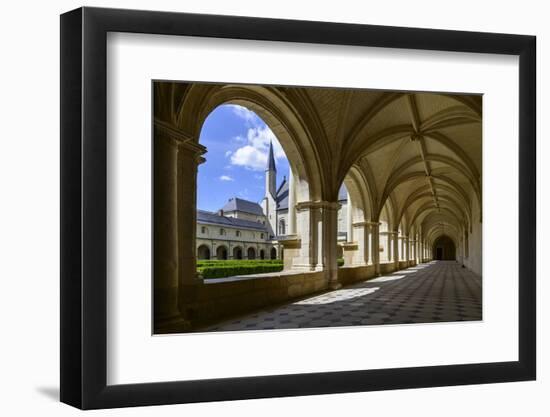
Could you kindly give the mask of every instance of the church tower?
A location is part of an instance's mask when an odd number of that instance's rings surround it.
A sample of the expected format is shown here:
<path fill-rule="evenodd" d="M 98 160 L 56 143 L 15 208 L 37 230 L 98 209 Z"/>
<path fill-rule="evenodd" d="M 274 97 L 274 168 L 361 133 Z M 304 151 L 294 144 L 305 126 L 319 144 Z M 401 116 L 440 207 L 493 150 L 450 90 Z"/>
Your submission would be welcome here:
<path fill-rule="evenodd" d="M 276 169 L 272 142 L 270 142 L 269 153 L 268 158 L 268 162 L 265 173 L 265 194 L 267 198 L 269 193 L 274 197 L 276 192 Z"/>
<path fill-rule="evenodd" d="M 276 169 L 272 143 L 270 143 L 267 165 L 265 172 L 265 195 L 262 201 L 262 209 L 267 220 L 266 225 L 268 227 L 270 236 L 275 236 L 276 234 L 277 215 L 276 210 Z"/>

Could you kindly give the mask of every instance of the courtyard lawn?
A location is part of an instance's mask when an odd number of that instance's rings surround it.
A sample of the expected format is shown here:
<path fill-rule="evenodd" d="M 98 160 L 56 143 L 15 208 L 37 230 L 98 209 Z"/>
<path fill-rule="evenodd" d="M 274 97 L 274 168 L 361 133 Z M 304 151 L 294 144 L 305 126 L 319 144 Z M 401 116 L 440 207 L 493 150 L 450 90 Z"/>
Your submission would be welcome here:
<path fill-rule="evenodd" d="M 283 260 L 199 260 L 197 263 L 197 270 L 204 279 L 208 279 L 229 277 L 239 275 L 245 275 L 275 272 L 279 272 L 283 270 Z"/>

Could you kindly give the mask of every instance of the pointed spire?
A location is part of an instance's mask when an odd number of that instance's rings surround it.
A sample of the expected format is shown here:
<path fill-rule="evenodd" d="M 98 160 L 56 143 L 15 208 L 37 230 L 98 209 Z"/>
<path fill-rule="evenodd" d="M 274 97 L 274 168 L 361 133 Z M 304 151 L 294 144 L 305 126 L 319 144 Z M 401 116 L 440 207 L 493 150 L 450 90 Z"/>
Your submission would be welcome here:
<path fill-rule="evenodd" d="M 272 141 L 270 141 L 270 145 L 268 159 L 268 165 L 267 170 L 270 171 L 276 171 L 275 161 L 274 157 Z"/>

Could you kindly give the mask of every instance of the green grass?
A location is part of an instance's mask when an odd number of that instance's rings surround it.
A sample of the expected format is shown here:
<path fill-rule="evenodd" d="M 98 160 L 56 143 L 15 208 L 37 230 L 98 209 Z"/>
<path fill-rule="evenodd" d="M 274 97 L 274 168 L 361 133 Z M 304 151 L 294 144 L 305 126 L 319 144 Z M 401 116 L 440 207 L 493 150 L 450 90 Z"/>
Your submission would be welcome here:
<path fill-rule="evenodd" d="M 283 260 L 259 260 L 201 260 L 197 261 L 197 271 L 201 274 L 204 279 L 220 278 L 241 275 L 257 274 L 261 273 L 278 272 L 282 271 L 283 267 Z"/>

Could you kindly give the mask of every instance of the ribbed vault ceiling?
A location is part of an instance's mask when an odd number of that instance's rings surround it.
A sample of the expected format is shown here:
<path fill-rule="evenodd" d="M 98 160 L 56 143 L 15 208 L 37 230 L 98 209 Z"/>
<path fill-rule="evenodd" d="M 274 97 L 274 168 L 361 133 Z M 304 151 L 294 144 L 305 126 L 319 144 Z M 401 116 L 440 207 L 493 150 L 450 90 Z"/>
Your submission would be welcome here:
<path fill-rule="evenodd" d="M 155 100 L 163 105 L 155 109 L 155 117 L 171 124 L 197 138 L 204 119 L 218 104 L 233 102 L 246 106 L 255 111 L 265 120 L 276 134 L 285 130 L 296 144 L 296 152 L 288 151 L 289 159 L 296 153 L 300 156 L 312 183 L 318 181 L 319 198 L 335 201 L 340 185 L 345 181 L 355 203 L 361 205 L 366 220 L 387 222 L 391 228 L 406 234 L 416 233 L 420 230 L 433 240 L 444 234 L 459 240 L 464 229 L 471 228 L 473 218 L 481 219 L 482 132 L 481 125 L 482 99 L 480 95 L 390 92 L 348 89 L 282 87 L 217 84 L 161 83 L 155 86 L 155 95 L 171 100 Z M 474 206 L 480 212 L 474 213 Z"/>

